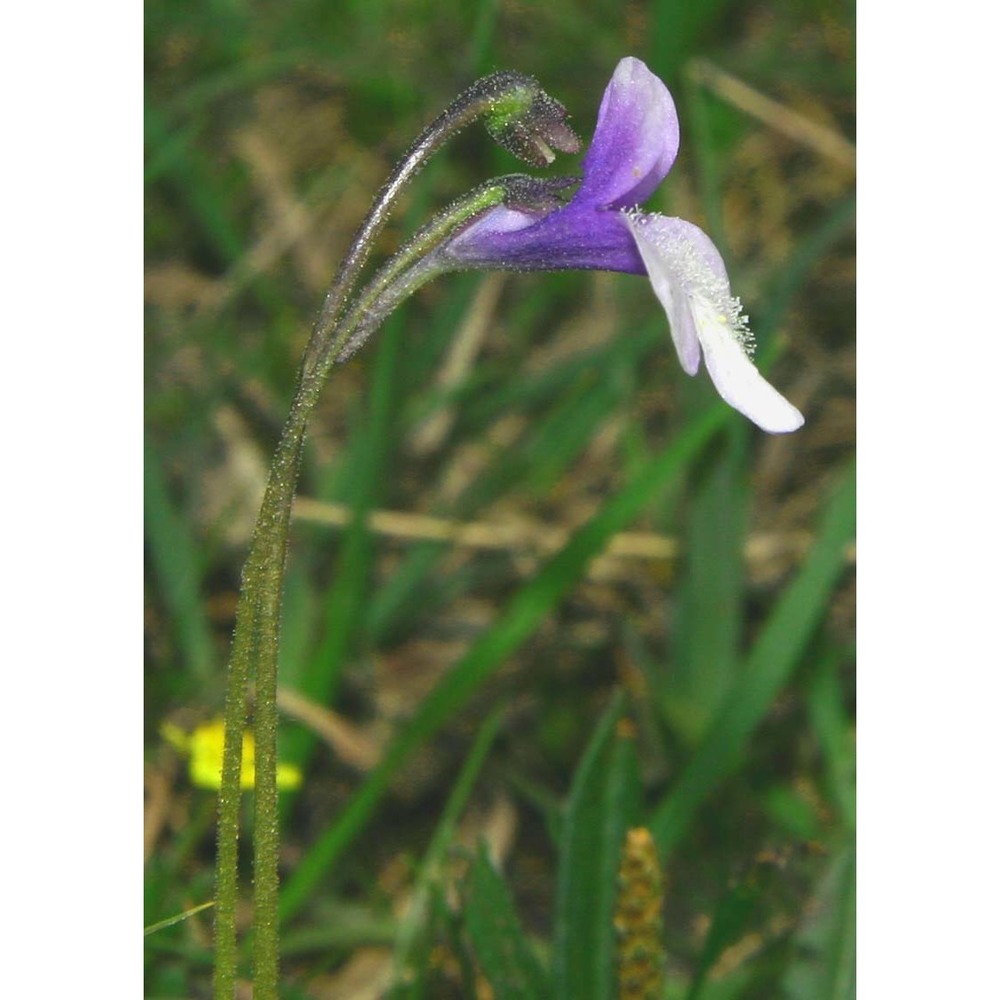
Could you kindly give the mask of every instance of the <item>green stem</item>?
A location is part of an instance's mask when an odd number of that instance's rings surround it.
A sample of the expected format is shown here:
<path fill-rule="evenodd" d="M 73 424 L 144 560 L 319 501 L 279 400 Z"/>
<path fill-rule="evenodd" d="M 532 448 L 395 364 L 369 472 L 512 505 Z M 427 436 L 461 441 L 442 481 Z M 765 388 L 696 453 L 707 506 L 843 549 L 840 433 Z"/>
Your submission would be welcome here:
<path fill-rule="evenodd" d="M 390 258 L 357 297 L 336 328 L 336 334 L 329 339 L 319 353 L 311 371 L 324 378 L 334 363 L 348 360 L 398 305 L 430 280 L 449 272 L 461 269 L 463 265 L 439 252 L 456 232 L 500 204 L 515 205 L 525 212 L 536 211 L 540 214 L 558 208 L 557 191 L 577 183 L 577 178 L 560 178 L 545 180 L 513 173 L 485 183 L 454 202 L 423 227 L 394 255 Z"/>
<path fill-rule="evenodd" d="M 523 180 L 519 175 L 512 175 L 483 185 L 456 201 L 415 234 L 395 255 L 388 260 L 359 295 L 338 326 L 336 335 L 329 340 L 318 356 L 314 370 L 323 377 L 336 361 L 345 361 L 355 353 L 386 317 L 399 303 L 428 282 L 451 268 L 446 262 L 436 260 L 432 251 L 443 243 L 461 227 L 491 208 L 504 202 L 511 184 Z"/>
<path fill-rule="evenodd" d="M 255 995 L 261 998 L 278 997 L 279 947 L 277 922 L 279 839 L 277 776 L 277 677 L 282 587 L 292 506 L 301 463 L 307 420 L 318 395 L 319 381 L 303 380 L 276 450 L 261 515 L 268 565 L 261 567 L 261 581 L 255 587 L 262 593 L 254 622 L 256 631 L 254 735 L 255 741 L 253 940 L 253 974 Z"/>
<path fill-rule="evenodd" d="M 229 674 L 225 714 L 225 738 L 220 795 L 216 881 L 215 962 L 215 1000 L 232 1000 L 237 968 L 236 904 L 238 897 L 238 848 L 242 743 L 250 679 L 255 679 L 257 694 L 255 713 L 255 888 L 254 892 L 255 936 L 254 977 L 261 976 L 258 996 L 267 997 L 265 982 L 277 983 L 277 935 L 272 916 L 277 906 L 277 867 L 276 710 L 275 699 L 281 588 L 292 503 L 300 465 L 307 420 L 319 394 L 320 380 L 303 376 L 276 450 L 243 576 Z"/>
<path fill-rule="evenodd" d="M 220 797 L 216 887 L 215 1000 L 232 1000 L 237 968 L 238 844 L 242 739 L 251 677 L 255 682 L 254 918 L 253 963 L 255 996 L 260 1000 L 276 999 L 279 967 L 278 930 L 278 871 L 277 722 L 276 691 L 282 581 L 288 542 L 289 525 L 308 419 L 331 368 L 362 322 L 369 334 L 391 309 L 438 271 L 430 265 L 419 281 L 412 278 L 419 261 L 452 236 L 457 229 L 501 202 L 509 188 L 506 179 L 482 186 L 448 208 L 423 229 L 381 269 L 359 295 L 355 307 L 333 327 L 314 358 L 304 360 L 294 401 L 277 446 L 242 580 L 228 684 L 225 717 L 225 739 Z"/>

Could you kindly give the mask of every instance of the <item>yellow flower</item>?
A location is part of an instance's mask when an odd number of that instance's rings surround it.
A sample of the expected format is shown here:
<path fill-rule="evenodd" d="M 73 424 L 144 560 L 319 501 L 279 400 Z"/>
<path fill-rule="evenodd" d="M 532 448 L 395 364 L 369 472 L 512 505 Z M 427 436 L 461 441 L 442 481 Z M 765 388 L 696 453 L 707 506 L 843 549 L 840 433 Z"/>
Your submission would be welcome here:
<path fill-rule="evenodd" d="M 191 734 L 170 723 L 165 723 L 161 730 L 165 739 L 181 752 L 189 755 L 189 774 L 192 784 L 198 787 L 219 790 L 221 784 L 224 738 L 224 722 L 220 717 L 197 726 Z M 255 763 L 254 740 L 251 732 L 245 731 L 243 735 L 242 749 L 241 788 L 245 790 L 254 788 L 255 783 Z M 281 790 L 295 789 L 300 786 L 302 779 L 301 771 L 295 766 L 278 762 L 277 771 L 277 787 Z"/>

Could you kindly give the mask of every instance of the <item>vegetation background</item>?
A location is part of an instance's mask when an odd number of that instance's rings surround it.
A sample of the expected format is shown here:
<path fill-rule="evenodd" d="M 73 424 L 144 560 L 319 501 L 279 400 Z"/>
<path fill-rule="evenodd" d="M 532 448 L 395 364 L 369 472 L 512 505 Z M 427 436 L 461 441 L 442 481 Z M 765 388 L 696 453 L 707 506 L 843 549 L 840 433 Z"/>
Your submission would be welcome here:
<path fill-rule="evenodd" d="M 678 104 L 683 139 L 677 164 L 648 207 L 700 223 L 721 247 L 773 381 L 807 416 L 801 432 L 772 439 L 720 408 L 706 379 L 680 373 L 660 307 L 642 278 L 604 274 L 460 275 L 432 284 L 398 312 L 356 359 L 336 371 L 312 426 L 289 560 L 281 661 L 282 759 L 302 770 L 301 787 L 284 793 L 285 985 L 287 997 L 615 996 L 614 874 L 625 825 L 651 828 L 664 866 L 663 941 L 667 997 L 845 997 L 853 994 L 854 751 L 853 736 L 854 8 L 832 0 L 670 2 L 263 2 L 158 0 L 146 7 L 146 922 L 150 926 L 212 898 L 215 793 L 192 785 L 175 737 L 219 715 L 239 576 L 271 451 L 289 403 L 297 364 L 327 283 L 372 195 L 417 131 L 475 76 L 506 67 L 530 73 L 567 106 L 585 142 L 617 59 L 636 54 L 669 83 Z M 386 254 L 436 208 L 488 177 L 523 169 L 476 128 L 464 133 L 418 178 L 380 244 Z M 207 996 L 212 915 L 206 910 L 146 937 L 147 997 Z M 561 156 L 551 171 L 571 174 L 575 160 Z"/>

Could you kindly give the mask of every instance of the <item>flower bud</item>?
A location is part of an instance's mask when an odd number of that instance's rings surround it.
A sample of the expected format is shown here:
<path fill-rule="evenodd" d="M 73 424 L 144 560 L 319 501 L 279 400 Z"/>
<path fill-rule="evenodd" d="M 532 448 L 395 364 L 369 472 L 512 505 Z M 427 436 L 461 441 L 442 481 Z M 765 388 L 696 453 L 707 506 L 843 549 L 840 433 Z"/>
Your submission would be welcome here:
<path fill-rule="evenodd" d="M 567 153 L 576 153 L 581 147 L 580 140 L 565 121 L 567 114 L 565 107 L 546 94 L 532 78 L 512 71 L 495 73 L 480 82 L 485 89 L 495 89 L 497 96 L 486 113 L 486 128 L 493 139 L 514 155 L 537 168 L 552 164 L 556 156 L 552 149 Z"/>

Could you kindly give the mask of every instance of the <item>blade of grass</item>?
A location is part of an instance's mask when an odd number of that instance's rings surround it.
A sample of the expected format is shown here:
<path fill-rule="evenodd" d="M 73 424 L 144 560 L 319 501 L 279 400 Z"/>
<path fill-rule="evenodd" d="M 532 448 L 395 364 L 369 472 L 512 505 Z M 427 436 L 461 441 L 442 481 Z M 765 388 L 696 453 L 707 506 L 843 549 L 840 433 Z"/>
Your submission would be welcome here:
<path fill-rule="evenodd" d="M 161 109 L 165 122 L 173 128 L 176 122 L 184 120 L 206 110 L 213 103 L 239 94 L 252 92 L 255 87 L 311 63 L 311 57 L 307 51 L 298 48 L 288 51 L 279 51 L 249 59 L 244 58 L 237 61 L 235 65 L 226 65 L 222 69 L 199 76 L 187 86 L 168 96 Z"/>
<path fill-rule="evenodd" d="M 792 1000 L 851 1000 L 855 995 L 856 921 L 856 863 L 853 846 L 842 851 L 832 859 L 820 883 L 819 889 L 808 911 L 809 915 L 796 935 L 797 955 L 786 972 L 782 984 L 782 995 Z"/>
<path fill-rule="evenodd" d="M 498 459 L 487 472 L 473 483 L 462 497 L 463 509 L 479 509 L 516 488 L 527 481 L 536 493 L 546 493 L 565 469 L 587 445 L 600 425 L 620 401 L 620 390 L 606 382 L 589 380 L 579 385 L 547 413 L 532 421 L 527 440 Z"/>
<path fill-rule="evenodd" d="M 144 509 L 145 527 L 151 559 L 171 621 L 175 624 L 184 664 L 199 683 L 206 684 L 215 676 L 215 654 L 211 633 L 201 599 L 201 573 L 195 545 L 185 520 L 174 508 L 169 496 L 165 479 L 157 457 L 147 441 L 144 456 Z"/>
<path fill-rule="evenodd" d="M 838 673 L 842 655 L 838 650 L 831 650 L 820 661 L 815 675 L 807 691 L 807 705 L 812 729 L 816 736 L 826 767 L 828 789 L 842 823 L 850 830 L 854 830 L 856 813 L 855 794 L 855 750 L 852 730 L 844 704 L 844 697 Z"/>
<path fill-rule="evenodd" d="M 220 264 L 231 264 L 240 257 L 244 249 L 244 240 L 228 208 L 232 201 L 231 194 L 220 182 L 196 147 L 179 147 L 176 155 L 165 163 L 160 183 L 169 183 L 174 193 L 184 204 L 191 218 L 196 220 L 207 243 L 214 252 Z M 146 141 L 153 147 L 166 148 L 172 141 L 172 135 L 159 109 L 148 103 L 145 110 Z"/>
<path fill-rule="evenodd" d="M 393 915 L 367 903 L 348 903 L 342 900 L 325 900 L 310 924 L 290 929 L 282 937 L 282 958 L 287 959 L 298 956 L 312 956 L 324 961 L 336 961 L 336 956 L 361 948 L 376 946 L 390 948 L 395 940 L 398 922 Z"/>
<path fill-rule="evenodd" d="M 470 424 L 484 428 L 512 410 L 522 410 L 534 405 L 551 406 L 552 401 L 573 390 L 582 380 L 596 375 L 605 376 L 619 364 L 640 367 L 648 351 L 662 350 L 667 334 L 662 314 L 657 315 L 627 336 L 609 338 L 608 342 L 598 347 L 582 351 L 536 373 L 524 372 L 516 379 L 502 379 L 487 387 L 482 384 L 490 371 L 485 363 L 479 371 L 472 373 L 467 386 L 467 418 Z"/>
<path fill-rule="evenodd" d="M 181 922 L 214 905 L 214 900 L 210 900 L 167 918 L 166 918 L 144 928 L 144 936 L 148 936 Z"/>
<path fill-rule="evenodd" d="M 682 65 L 690 56 L 711 27 L 732 4 L 732 0 L 703 0 L 699 3 L 679 3 L 674 0 L 658 0 L 653 4 L 650 36 L 650 65 L 670 86 L 677 82 Z"/>
<path fill-rule="evenodd" d="M 499 0 L 480 0 L 468 46 L 467 61 L 470 77 L 474 78 L 486 74 L 495 62 L 493 51 L 496 28 L 500 5 Z"/>
<path fill-rule="evenodd" d="M 579 581 L 591 560 L 603 549 L 611 535 L 623 529 L 658 493 L 682 473 L 731 414 L 721 403 L 685 429 L 671 447 L 607 504 L 515 595 L 494 625 L 478 639 L 456 665 L 430 693 L 391 744 L 379 765 L 370 773 L 341 814 L 306 855 L 284 887 L 281 910 L 284 920 L 298 911 L 332 865 L 369 820 L 391 784 L 393 776 L 419 746 L 437 732 L 539 627 L 546 617 Z"/>
<path fill-rule="evenodd" d="M 451 397 L 461 404 L 464 421 L 484 427 L 506 412 L 519 411 L 570 392 L 575 384 L 597 372 L 605 372 L 617 365 L 640 365 L 643 353 L 661 343 L 665 334 L 659 318 L 637 330 L 633 336 L 616 338 L 617 349 L 609 345 L 574 357 L 536 376 L 525 373 L 512 387 L 508 378 L 492 392 L 480 385 L 481 373 L 472 375 L 468 385 Z M 450 601 L 469 584 L 459 574 L 438 572 L 439 564 L 452 548 L 439 542 L 412 546 L 391 579 L 375 592 L 365 610 L 367 635 L 373 644 L 390 641 L 393 635 L 403 633 Z M 493 485 L 486 489 L 478 481 L 457 500 L 451 515 L 471 517 L 482 504 L 494 499 L 496 492 L 510 489 L 513 477 L 533 468 L 512 456 L 518 472 L 509 463 L 489 474 Z M 541 440 L 552 429 L 547 421 L 534 429 L 531 450 L 546 461 L 546 470 L 551 477 L 557 471 L 548 462 Z M 579 443 L 585 435 L 579 434 L 582 422 L 574 408 L 565 413 L 556 406 L 559 418 L 571 424 L 570 435 Z M 557 457 L 558 467 L 563 468 L 571 458 Z M 640 470 L 654 460 L 650 457 L 635 466 Z M 611 405 L 605 401 L 597 417 Z M 550 408 L 549 418 L 556 416 Z"/>
<path fill-rule="evenodd" d="M 650 825 L 661 851 L 666 856 L 684 833 L 696 810 L 721 781 L 738 767 L 744 747 L 776 696 L 794 672 L 808 640 L 825 614 L 827 601 L 844 567 L 844 549 L 853 536 L 855 524 L 854 495 L 855 479 L 853 469 L 835 488 L 828 502 L 819 535 L 801 571 L 781 596 L 748 656 L 745 669 L 716 716 L 700 746 L 656 812 Z"/>
<path fill-rule="evenodd" d="M 835 884 L 833 891 L 837 906 L 834 928 L 827 942 L 826 955 L 827 983 L 830 1000 L 850 1000 L 855 995 L 856 973 L 856 943 L 857 937 L 856 914 L 856 861 L 852 850 L 842 872 L 839 885 Z"/>
<path fill-rule="evenodd" d="M 849 234 L 855 226 L 856 196 L 853 192 L 834 204 L 821 222 L 798 242 L 794 253 L 774 274 L 773 280 L 769 282 L 766 294 L 759 296 L 759 307 L 755 310 L 754 327 L 758 337 L 758 342 L 764 345 L 779 323 L 812 268 L 819 264 L 832 248 Z"/>
<path fill-rule="evenodd" d="M 554 996 L 559 1000 L 600 1000 L 613 995 L 616 964 L 616 941 L 614 918 L 621 851 L 627 829 L 637 821 L 640 793 L 638 767 L 633 738 L 619 727 L 624 699 L 616 697 L 600 722 L 574 778 L 560 835 L 553 958 Z"/>
<path fill-rule="evenodd" d="M 745 574 L 743 552 L 747 520 L 746 427 L 733 424 L 723 448 L 708 458 L 696 476 L 688 502 L 688 527 L 685 534 L 684 575 L 679 594 L 673 645 L 673 668 L 664 706 L 675 729 L 688 741 L 695 742 L 720 706 L 736 675 L 743 617 Z"/>
<path fill-rule="evenodd" d="M 739 939 L 760 899 L 761 891 L 752 881 L 743 881 L 726 892 L 716 909 L 711 925 L 699 958 L 694 977 L 684 1000 L 699 1000 L 703 995 L 703 990 L 709 972 L 724 950 Z"/>
<path fill-rule="evenodd" d="M 480 844 L 470 874 L 464 909 L 464 922 L 477 958 L 497 1000 L 542 1000 L 551 995 L 551 987 L 547 976 L 524 934 L 507 885 L 499 873 L 494 869 L 484 845 Z"/>
<path fill-rule="evenodd" d="M 147 186 L 152 184 L 182 161 L 202 129 L 204 123 L 197 121 L 165 134 L 161 130 L 156 133 L 157 142 L 153 144 L 144 171 L 144 182 Z"/>
<path fill-rule="evenodd" d="M 441 880 L 447 853 L 453 844 L 456 827 L 499 730 L 503 717 L 503 709 L 499 708 L 491 713 L 481 727 L 449 797 L 426 854 L 414 887 L 407 913 L 398 925 L 394 953 L 395 979 L 399 997 L 407 995 L 401 987 L 406 968 L 411 959 L 415 944 L 422 929 L 426 927 L 429 896 L 433 885 Z"/>
<path fill-rule="evenodd" d="M 685 113 L 684 120 L 688 123 L 698 180 L 699 200 L 705 213 L 709 231 L 724 259 L 733 260 L 726 232 L 722 195 L 724 190 L 723 175 L 723 161 L 729 136 L 732 130 L 728 128 L 720 134 L 709 108 L 708 99 L 703 90 L 686 75 L 682 83 L 681 94 Z M 730 111 L 727 107 L 722 110 L 725 115 Z"/>

